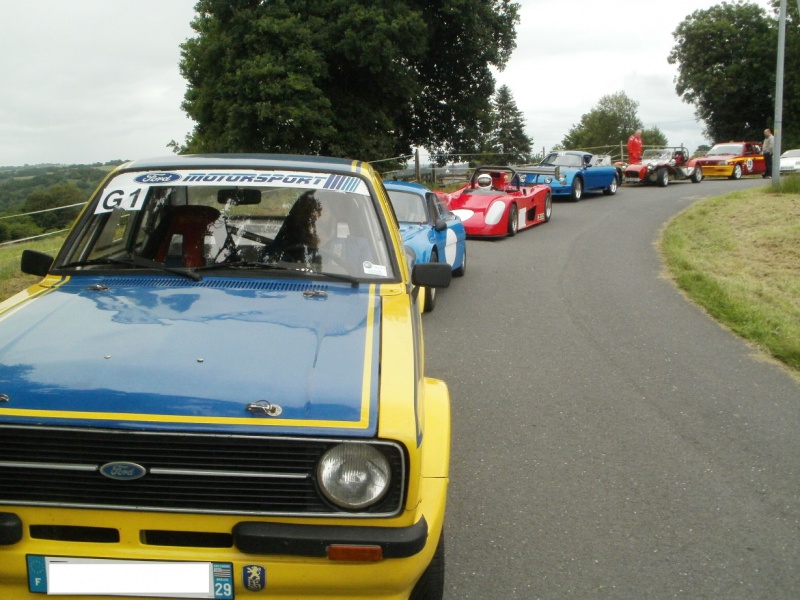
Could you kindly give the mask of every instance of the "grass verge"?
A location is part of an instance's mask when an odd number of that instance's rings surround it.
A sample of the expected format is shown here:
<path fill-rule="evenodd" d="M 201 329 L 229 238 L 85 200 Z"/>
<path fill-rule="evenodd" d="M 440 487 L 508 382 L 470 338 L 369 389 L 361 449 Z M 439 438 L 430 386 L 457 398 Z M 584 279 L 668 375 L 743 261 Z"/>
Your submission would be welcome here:
<path fill-rule="evenodd" d="M 697 203 L 675 217 L 665 226 L 660 240 L 662 253 L 669 273 L 678 286 L 694 301 L 705 308 L 715 319 L 800 374 L 800 176 L 785 179 L 778 191 L 766 188 L 736 192 Z"/>
<path fill-rule="evenodd" d="M 38 250 L 55 256 L 64 241 L 65 234 L 60 234 L 29 242 L 0 246 L 0 301 L 4 300 L 16 293 L 25 289 L 41 280 L 41 277 L 23 274 L 20 270 L 20 260 L 23 249 L 29 249 Z"/>

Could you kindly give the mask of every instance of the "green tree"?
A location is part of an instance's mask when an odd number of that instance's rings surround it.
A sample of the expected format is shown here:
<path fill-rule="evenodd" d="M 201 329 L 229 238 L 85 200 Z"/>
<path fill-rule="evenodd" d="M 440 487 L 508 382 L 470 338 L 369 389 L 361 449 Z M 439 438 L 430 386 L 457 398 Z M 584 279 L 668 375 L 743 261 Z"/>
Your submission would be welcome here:
<path fill-rule="evenodd" d="M 183 44 L 180 68 L 188 83 L 183 108 L 197 125 L 178 151 L 205 152 L 282 152 L 346 156 L 368 160 L 408 154 L 414 145 L 434 151 L 474 145 L 490 111 L 494 82 L 490 67 L 503 68 L 514 47 L 518 5 L 508 0 L 329 0 L 316 2 L 292 0 L 198 0 L 192 26 L 198 35 Z"/>
<path fill-rule="evenodd" d="M 644 146 L 657 146 L 661 147 L 668 146 L 669 144 L 667 139 L 663 132 L 656 126 L 649 128 L 642 129 L 642 140 Z"/>
<path fill-rule="evenodd" d="M 497 164 L 517 164 L 527 162 L 532 148 L 532 140 L 525 134 L 525 120 L 522 112 L 518 109 L 508 86 L 504 85 L 497 90 L 492 103 L 492 128 L 487 138 L 485 150 L 497 156 L 497 160 L 491 161 Z"/>
<path fill-rule="evenodd" d="M 596 107 L 582 116 L 580 122 L 571 128 L 559 146 L 567 149 L 587 149 L 614 145 L 626 140 L 635 130 L 643 128 L 642 124 L 637 114 L 639 103 L 631 99 L 623 92 L 618 92 L 614 94 L 604 96 L 600 99 Z"/>
<path fill-rule="evenodd" d="M 677 65 L 676 91 L 684 101 L 694 106 L 696 116 L 706 124 L 705 135 L 715 141 L 750 139 L 762 140 L 764 128 L 771 126 L 773 120 L 777 39 L 776 21 L 770 18 L 762 7 L 751 3 L 723 3 L 708 9 L 695 11 L 682 22 L 673 33 L 676 43 L 668 57 L 668 63 Z M 791 72 L 790 64 L 794 64 L 795 73 L 800 64 L 787 61 L 786 73 Z"/>

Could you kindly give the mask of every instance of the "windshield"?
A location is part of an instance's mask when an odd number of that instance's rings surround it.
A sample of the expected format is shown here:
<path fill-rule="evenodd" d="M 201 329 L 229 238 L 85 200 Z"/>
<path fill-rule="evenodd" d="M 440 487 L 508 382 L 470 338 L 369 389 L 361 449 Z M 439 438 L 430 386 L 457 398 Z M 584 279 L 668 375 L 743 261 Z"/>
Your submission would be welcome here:
<path fill-rule="evenodd" d="M 539 164 L 546 166 L 553 166 L 582 167 L 583 163 L 581 156 L 571 154 L 551 153 Z"/>
<path fill-rule="evenodd" d="M 743 154 L 743 148 L 741 144 L 722 144 L 714 146 L 708 153 L 707 156 L 722 155 L 739 155 Z"/>
<path fill-rule="evenodd" d="M 649 149 L 644 151 L 642 158 L 642 160 L 670 160 L 672 157 L 672 151 L 668 149 Z"/>
<path fill-rule="evenodd" d="M 86 212 L 59 256 L 57 268 L 94 269 L 113 267 L 140 268 L 149 264 L 172 269 L 209 269 L 275 267 L 369 279 L 393 277 L 390 255 L 367 185 L 359 178 L 325 173 L 282 173 L 243 169 L 230 174 L 190 171 L 120 173 L 108 182 Z"/>
<path fill-rule="evenodd" d="M 414 193 L 389 189 L 387 191 L 398 220 L 398 221 L 411 223 L 422 224 L 428 221 L 426 214 L 424 198 Z"/>
<path fill-rule="evenodd" d="M 780 156 L 783 158 L 800 158 L 800 149 L 794 149 L 796 150 L 790 150 L 785 152 Z"/>

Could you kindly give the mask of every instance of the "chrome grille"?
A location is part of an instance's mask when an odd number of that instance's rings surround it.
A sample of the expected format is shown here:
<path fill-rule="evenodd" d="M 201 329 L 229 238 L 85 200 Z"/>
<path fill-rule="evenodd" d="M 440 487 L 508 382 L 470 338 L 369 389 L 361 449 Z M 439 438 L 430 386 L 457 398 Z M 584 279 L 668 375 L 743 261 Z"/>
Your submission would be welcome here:
<path fill-rule="evenodd" d="M 390 491 L 379 504 L 365 512 L 345 513 L 325 501 L 316 485 L 315 472 L 318 460 L 329 447 L 346 440 L 245 435 L 185 434 L 98 429 L 10 426 L 0 426 L 0 504 L 13 504 L 174 512 L 265 515 L 364 516 L 395 515 L 401 510 L 405 491 L 405 469 L 403 452 L 397 444 L 386 442 L 368 442 L 387 456 L 391 465 L 393 477 Z M 146 476 L 131 480 L 115 480 L 100 474 L 100 467 L 113 462 L 133 463 L 145 468 Z"/>

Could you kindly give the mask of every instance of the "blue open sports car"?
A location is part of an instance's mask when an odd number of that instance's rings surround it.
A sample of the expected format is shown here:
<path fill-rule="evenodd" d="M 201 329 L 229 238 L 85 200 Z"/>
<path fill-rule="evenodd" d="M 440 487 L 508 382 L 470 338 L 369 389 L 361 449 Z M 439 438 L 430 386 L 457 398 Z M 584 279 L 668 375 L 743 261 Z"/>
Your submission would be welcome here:
<path fill-rule="evenodd" d="M 607 195 L 615 194 L 620 182 L 620 176 L 616 167 L 612 166 L 607 158 L 582 151 L 559 151 L 548 154 L 537 166 L 516 168 L 525 178 L 522 185 L 545 184 L 550 186 L 554 197 L 567 197 L 572 201 L 579 201 L 585 192 L 602 192 Z"/>
<path fill-rule="evenodd" d="M 436 194 L 423 185 L 413 183 L 394 181 L 384 181 L 384 185 L 388 193 L 399 223 L 402 239 L 407 252 L 411 254 L 412 263 L 437 262 L 446 262 L 450 265 L 455 276 L 463 276 L 466 268 L 466 234 L 464 226 L 458 216 L 446 209 Z M 435 305 L 435 288 L 424 289 L 424 312 L 431 312 Z"/>

